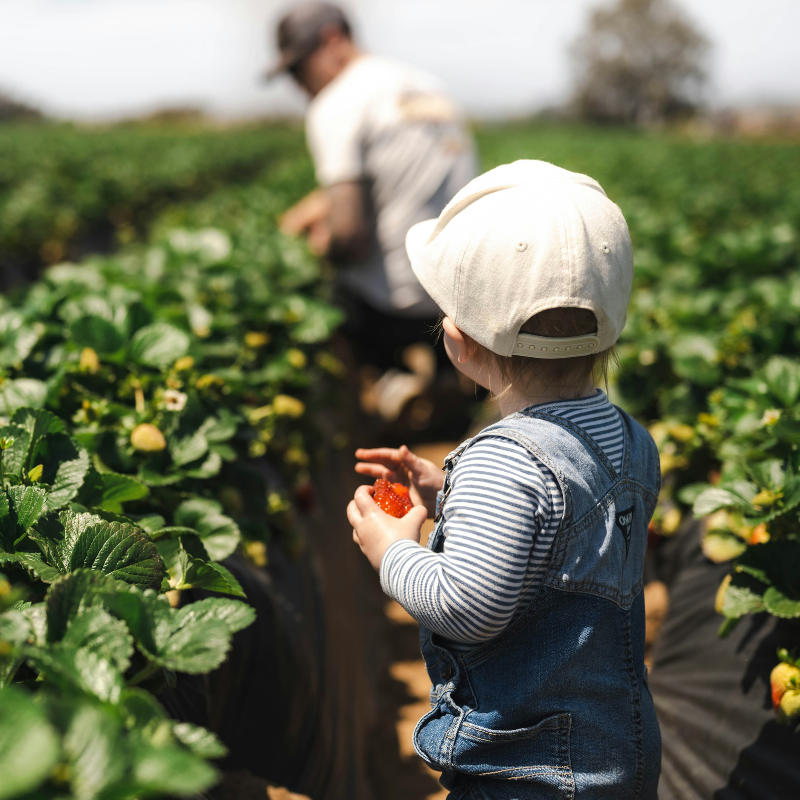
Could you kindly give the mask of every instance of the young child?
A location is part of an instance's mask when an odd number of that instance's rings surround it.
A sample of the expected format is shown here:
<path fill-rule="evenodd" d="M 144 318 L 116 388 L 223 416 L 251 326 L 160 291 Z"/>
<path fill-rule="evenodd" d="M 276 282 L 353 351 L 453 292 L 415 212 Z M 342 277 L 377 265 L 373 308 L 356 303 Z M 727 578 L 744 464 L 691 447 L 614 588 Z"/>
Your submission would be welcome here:
<path fill-rule="evenodd" d="M 660 488 L 659 454 L 649 434 L 595 386 L 604 382 L 614 345 L 624 325 L 633 272 L 631 244 L 624 217 L 594 180 L 538 161 L 520 161 L 490 171 L 467 185 L 436 219 L 416 225 L 408 234 L 407 247 L 417 277 L 445 314 L 442 325 L 447 353 L 459 370 L 495 394 L 504 418 L 461 445 L 445 459 L 444 476 L 432 463 L 414 456 L 407 448 L 357 451 L 359 474 L 407 483 L 416 506 L 401 520 L 383 513 L 373 501 L 371 487 L 361 486 L 347 509 L 355 540 L 380 576 L 382 588 L 420 623 L 422 648 L 432 685 L 430 710 L 413 732 L 416 752 L 441 775 L 452 800 L 505 800 L 534 798 L 655 800 L 660 769 L 660 734 L 643 662 L 645 629 L 642 578 L 648 526 Z M 419 545 L 421 524 L 433 515 L 437 521 L 426 550 Z"/>

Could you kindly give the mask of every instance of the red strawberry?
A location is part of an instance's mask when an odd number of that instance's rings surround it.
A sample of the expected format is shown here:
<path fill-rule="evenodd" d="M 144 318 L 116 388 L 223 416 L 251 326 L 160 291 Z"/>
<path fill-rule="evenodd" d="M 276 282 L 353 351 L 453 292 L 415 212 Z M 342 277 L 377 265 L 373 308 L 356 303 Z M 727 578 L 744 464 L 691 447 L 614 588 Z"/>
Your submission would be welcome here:
<path fill-rule="evenodd" d="M 413 506 L 409 494 L 409 488 L 399 483 L 392 483 L 383 479 L 377 479 L 374 484 L 374 491 L 373 498 L 378 507 L 386 513 L 397 518 L 402 518 Z"/>

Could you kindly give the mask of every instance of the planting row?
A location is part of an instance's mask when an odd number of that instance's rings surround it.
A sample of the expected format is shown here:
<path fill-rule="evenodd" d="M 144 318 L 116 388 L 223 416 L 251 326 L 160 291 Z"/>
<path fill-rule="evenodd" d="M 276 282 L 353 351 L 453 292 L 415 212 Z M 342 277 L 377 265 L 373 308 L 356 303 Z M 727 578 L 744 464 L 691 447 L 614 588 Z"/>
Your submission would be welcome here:
<path fill-rule="evenodd" d="M 217 773 L 206 761 L 224 755 L 224 748 L 209 731 L 169 719 L 154 695 L 180 673 L 206 673 L 223 662 L 234 632 L 253 622 L 253 609 L 237 599 L 212 598 L 181 607 L 179 589 L 202 588 L 235 598 L 244 592 L 222 561 L 239 549 L 263 566 L 270 536 L 291 536 L 291 494 L 308 480 L 322 438 L 310 418 L 320 405 L 329 402 L 342 366 L 324 346 L 341 317 L 328 303 L 320 264 L 297 242 L 277 234 L 273 219 L 297 189 L 297 174 L 279 167 L 268 182 L 220 191 L 195 207 L 176 208 L 157 225 L 149 244 L 129 247 L 115 256 L 53 267 L 37 283 L 0 301 L 0 476 L 0 774 L 0 799 L 74 797 L 84 800 L 194 794 L 214 784 Z M 203 227 L 208 218 L 221 227 Z"/>

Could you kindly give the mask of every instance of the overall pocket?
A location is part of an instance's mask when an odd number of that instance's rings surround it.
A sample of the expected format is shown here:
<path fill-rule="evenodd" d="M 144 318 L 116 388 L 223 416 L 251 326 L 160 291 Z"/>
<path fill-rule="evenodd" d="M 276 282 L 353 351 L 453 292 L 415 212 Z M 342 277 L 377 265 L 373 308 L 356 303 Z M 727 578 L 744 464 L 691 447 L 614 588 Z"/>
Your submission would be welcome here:
<path fill-rule="evenodd" d="M 537 784 L 537 796 L 565 800 L 573 796 L 575 787 L 570 758 L 570 738 L 571 714 L 563 713 L 547 717 L 534 726 L 512 730 L 497 730 L 478 725 L 470 721 L 471 714 L 467 712 L 458 727 L 451 753 L 451 769 L 471 776 L 503 781 L 523 781 Z"/>

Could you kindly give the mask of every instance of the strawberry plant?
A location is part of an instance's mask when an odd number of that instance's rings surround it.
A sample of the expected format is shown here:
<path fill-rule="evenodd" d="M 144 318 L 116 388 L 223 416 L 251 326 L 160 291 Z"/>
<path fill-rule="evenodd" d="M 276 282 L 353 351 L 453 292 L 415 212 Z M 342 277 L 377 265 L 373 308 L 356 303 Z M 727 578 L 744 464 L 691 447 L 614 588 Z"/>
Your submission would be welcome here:
<path fill-rule="evenodd" d="M 203 544 L 203 532 L 189 526 L 173 529 L 158 526 L 151 517 L 125 516 L 124 505 L 142 500 L 149 493 L 147 487 L 133 479 L 107 471 L 97 472 L 84 446 L 71 436 L 64 422 L 46 410 L 19 409 L 0 431 L 0 664 L 0 798 L 50 797 L 129 798 L 198 792 L 215 783 L 216 773 L 205 761 L 222 755 L 225 749 L 209 731 L 170 720 L 148 689 L 173 680 L 175 672 L 204 673 L 218 667 L 227 653 L 233 633 L 251 623 L 255 615 L 246 603 L 214 597 L 176 610 L 162 593 L 174 585 L 202 585 L 241 596 L 237 583 L 222 565 L 213 562 Z M 185 521 L 209 530 L 209 520 L 190 507 L 182 509 Z M 230 548 L 221 544 L 222 519 L 209 537 L 218 556 Z"/>

